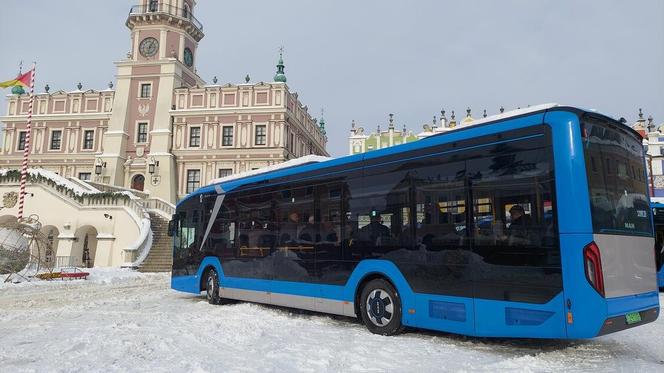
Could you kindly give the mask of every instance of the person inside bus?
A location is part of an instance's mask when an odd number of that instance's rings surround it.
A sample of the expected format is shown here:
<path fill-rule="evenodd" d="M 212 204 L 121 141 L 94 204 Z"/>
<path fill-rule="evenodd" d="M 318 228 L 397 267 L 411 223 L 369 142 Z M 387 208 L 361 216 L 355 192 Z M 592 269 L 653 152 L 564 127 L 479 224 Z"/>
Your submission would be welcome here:
<path fill-rule="evenodd" d="M 280 236 L 279 243 L 282 245 L 292 243 L 296 240 L 298 231 L 299 219 L 299 213 L 293 210 L 289 212 L 288 219 L 287 221 L 281 224 L 280 231 Z"/>
<path fill-rule="evenodd" d="M 388 227 L 382 224 L 382 219 L 380 214 L 372 211 L 370 223 L 359 230 L 359 240 L 377 246 L 381 246 L 383 240 L 390 238 L 391 235 L 390 230 Z"/>
<path fill-rule="evenodd" d="M 521 246 L 533 244 L 532 239 L 533 233 L 533 225 L 531 217 L 525 213 L 524 208 L 520 205 L 516 204 L 511 207 L 509 211 L 511 218 L 511 223 L 507 231 L 507 241 L 510 246 Z"/>
<path fill-rule="evenodd" d="M 317 232 L 317 225 L 315 224 L 315 220 L 313 215 L 309 216 L 307 224 L 301 229 L 297 239 L 309 243 L 318 242 L 320 241 L 320 237 Z"/>
<path fill-rule="evenodd" d="M 322 241 L 331 242 L 338 242 L 338 235 L 336 230 L 335 230 L 333 222 L 327 220 L 322 222 L 321 227 L 320 236 Z"/>

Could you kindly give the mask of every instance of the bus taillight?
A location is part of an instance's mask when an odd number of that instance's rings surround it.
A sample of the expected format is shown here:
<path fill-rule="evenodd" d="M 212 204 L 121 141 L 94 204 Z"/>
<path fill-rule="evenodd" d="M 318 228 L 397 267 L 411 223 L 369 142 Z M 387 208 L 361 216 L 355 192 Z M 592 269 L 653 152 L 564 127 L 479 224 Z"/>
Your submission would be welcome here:
<path fill-rule="evenodd" d="M 600 250 L 599 249 L 595 242 L 592 242 L 586 246 L 583 251 L 585 274 L 587 279 L 591 285 L 600 295 L 605 296 Z"/>

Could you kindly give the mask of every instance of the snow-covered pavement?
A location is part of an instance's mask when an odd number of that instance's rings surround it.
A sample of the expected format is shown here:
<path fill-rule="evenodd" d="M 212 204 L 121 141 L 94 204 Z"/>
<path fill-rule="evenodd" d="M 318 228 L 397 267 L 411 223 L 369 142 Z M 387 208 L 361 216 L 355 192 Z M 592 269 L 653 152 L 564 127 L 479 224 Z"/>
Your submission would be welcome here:
<path fill-rule="evenodd" d="M 211 306 L 202 298 L 169 290 L 169 277 L 165 274 L 143 274 L 127 271 L 94 269 L 89 281 L 59 281 L 24 284 L 0 284 L 0 372 L 102 371 L 199 372 L 345 372 L 352 371 L 375 372 L 506 371 L 585 371 L 664 372 L 664 322 L 662 318 L 651 324 L 588 341 L 564 342 L 559 341 L 478 339 L 423 331 L 410 331 L 397 337 L 384 337 L 371 334 L 355 320 L 310 313 L 295 313 L 286 309 L 243 303 L 221 306 Z"/>

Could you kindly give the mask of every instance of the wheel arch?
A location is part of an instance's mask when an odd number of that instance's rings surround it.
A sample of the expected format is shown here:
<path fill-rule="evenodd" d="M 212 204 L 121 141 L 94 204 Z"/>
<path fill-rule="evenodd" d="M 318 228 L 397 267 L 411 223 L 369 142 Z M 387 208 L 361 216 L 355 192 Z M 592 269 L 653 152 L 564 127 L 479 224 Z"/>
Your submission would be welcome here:
<path fill-rule="evenodd" d="M 385 273 L 374 271 L 365 274 L 359 281 L 356 287 L 353 299 L 354 305 L 354 311 L 357 318 L 360 314 L 360 297 L 365 286 L 370 282 L 376 279 L 382 279 L 388 282 L 398 293 L 401 299 L 401 293 L 393 280 L 387 275 Z"/>
<path fill-rule="evenodd" d="M 220 282 L 223 277 L 223 271 L 219 259 L 216 257 L 208 257 L 210 256 L 204 258 L 200 265 L 196 276 L 198 280 L 199 292 L 206 290 L 207 285 L 205 281 L 208 273 L 210 269 L 214 269 L 217 272 Z"/>
<path fill-rule="evenodd" d="M 353 301 L 354 312 L 359 315 L 358 311 L 359 307 L 358 297 L 366 283 L 372 279 L 382 277 L 392 285 L 397 292 L 401 301 L 402 311 L 402 323 L 405 325 L 415 325 L 416 319 L 415 314 L 408 311 L 416 309 L 416 297 L 410 285 L 400 270 L 392 261 L 381 259 L 367 259 L 360 262 L 353 271 L 344 289 L 344 299 L 348 301 Z"/>

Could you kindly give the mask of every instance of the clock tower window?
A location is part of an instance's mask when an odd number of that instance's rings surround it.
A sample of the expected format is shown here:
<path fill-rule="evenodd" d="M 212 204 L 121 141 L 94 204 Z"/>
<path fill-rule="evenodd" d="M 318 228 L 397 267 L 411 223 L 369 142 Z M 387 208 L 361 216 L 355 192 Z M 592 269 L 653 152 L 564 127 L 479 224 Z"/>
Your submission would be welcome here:
<path fill-rule="evenodd" d="M 140 89 L 140 97 L 143 98 L 150 98 L 151 96 L 151 88 L 152 84 L 150 83 L 142 83 Z"/>

